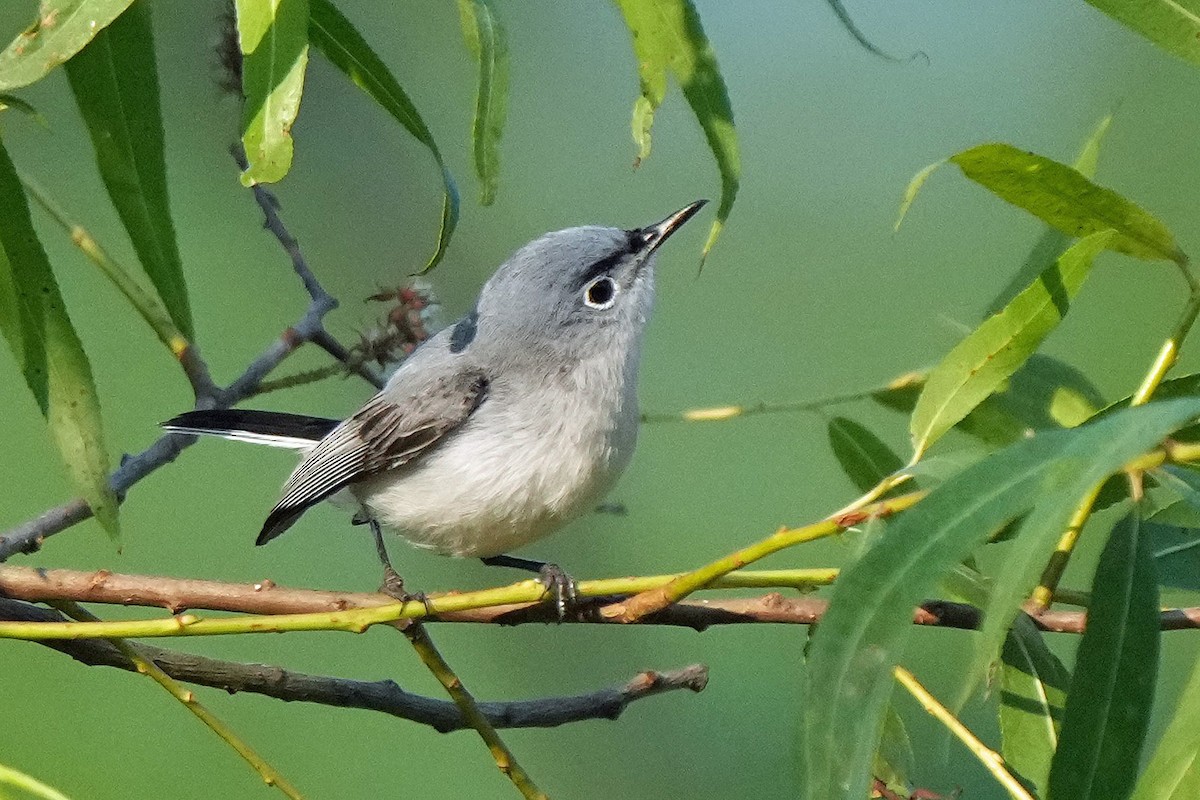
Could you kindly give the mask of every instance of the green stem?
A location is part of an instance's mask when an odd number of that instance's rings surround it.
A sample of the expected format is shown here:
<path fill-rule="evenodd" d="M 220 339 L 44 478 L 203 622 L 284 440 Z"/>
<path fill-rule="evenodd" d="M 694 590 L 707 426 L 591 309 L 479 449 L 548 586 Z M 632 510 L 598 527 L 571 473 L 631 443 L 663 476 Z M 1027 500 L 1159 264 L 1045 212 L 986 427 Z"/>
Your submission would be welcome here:
<path fill-rule="evenodd" d="M 508 586 L 472 592 L 429 597 L 425 603 L 413 601 L 332 612 L 204 618 L 192 613 L 160 619 L 99 622 L 0 622 L 0 638 L 34 639 L 139 638 L 328 630 L 361 632 L 372 625 L 486 607 L 543 601 L 546 597 L 546 588 L 538 580 L 526 580 Z M 710 588 L 792 588 L 804 591 L 832 583 L 838 573 L 836 569 L 801 569 L 797 570 L 752 571 L 726 576 L 712 582 Z M 686 573 L 665 575 L 585 581 L 578 584 L 578 594 L 584 598 L 634 594 L 664 585 Z"/>
<path fill-rule="evenodd" d="M 894 678 L 914 697 L 924 710 L 945 726 L 955 737 L 959 739 L 1004 788 L 1014 800 L 1035 800 L 1032 796 L 1007 768 L 1004 759 L 1000 754 L 989 748 L 922 685 L 918 682 L 913 674 L 902 667 L 898 666 L 893 669 Z"/>
<path fill-rule="evenodd" d="M 112 259 L 85 229 L 70 219 L 64 211 L 34 182 L 23 175 L 21 181 L 30 197 L 56 222 L 69 234 L 73 243 L 101 270 L 126 298 L 163 343 L 179 359 L 189 347 L 189 341 L 177 327 L 158 299 L 135 279 L 129 271 Z"/>
<path fill-rule="evenodd" d="M 816 523 L 793 529 L 784 528 L 769 537 L 691 572 L 683 574 L 664 585 L 640 593 L 626 601 L 615 603 L 600 610 L 606 618 L 624 622 L 633 622 L 648 614 L 656 612 L 746 565 L 778 551 L 801 543 L 829 537 L 872 518 L 890 515 L 911 507 L 921 500 L 928 492 L 917 491 L 874 503 L 847 514 L 831 517 Z"/>
<path fill-rule="evenodd" d="M 157 683 L 224 741 L 255 770 L 267 785 L 276 787 L 292 800 L 304 800 L 299 791 L 229 727 L 199 702 L 192 691 L 186 688 L 169 676 L 151 660 L 143 655 L 137 647 L 121 639 L 107 640 L 132 662 L 139 673 L 146 675 Z M 74 602 L 61 601 L 50 604 L 65 614 L 79 621 L 91 623 L 99 622 L 98 618 Z"/>
<path fill-rule="evenodd" d="M 444 688 L 461 712 L 465 721 L 477 732 L 490 751 L 498 769 L 508 778 L 527 800 L 549 800 L 517 761 L 501 737 L 479 709 L 473 697 L 439 652 L 422 623 L 412 623 L 402 630 L 425 665 Z"/>
<path fill-rule="evenodd" d="M 1200 313 L 1200 285 L 1191 274 L 1186 259 L 1177 263 L 1190 291 L 1188 302 L 1169 337 L 1165 340 L 1158 354 L 1130 402 L 1130 406 L 1141 406 L 1149 401 L 1170 370 L 1177 362 L 1180 349 Z M 1043 571 L 1040 581 L 1031 598 L 1035 610 L 1045 610 L 1050 606 L 1058 583 L 1065 571 L 1083 529 L 1089 517 L 1100 489 L 1099 484 L 1081 503 L 1074 513 L 1055 550 Z"/>

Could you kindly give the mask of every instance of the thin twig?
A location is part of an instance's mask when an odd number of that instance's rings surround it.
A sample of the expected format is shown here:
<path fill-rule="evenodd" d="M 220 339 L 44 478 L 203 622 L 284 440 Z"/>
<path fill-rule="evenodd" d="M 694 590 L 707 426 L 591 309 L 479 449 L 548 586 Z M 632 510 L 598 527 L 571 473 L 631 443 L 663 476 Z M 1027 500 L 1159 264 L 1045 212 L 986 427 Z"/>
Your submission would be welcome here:
<path fill-rule="evenodd" d="M 429 698 L 404 691 L 391 680 L 365 681 L 307 674 L 272 665 L 231 662 L 156 647 L 140 643 L 141 653 L 177 681 L 217 688 L 230 693 L 247 692 L 284 700 L 379 712 L 427 726 L 443 734 L 466 727 L 459 709 L 450 701 Z M 532 700 L 479 702 L 479 708 L 495 728 L 548 728 L 590 719 L 616 720 L 630 703 L 652 696 L 678 690 L 702 691 L 707 683 L 707 669 L 697 663 L 677 670 L 640 672 L 624 684 L 580 695 L 537 698 Z M 85 665 L 135 670 L 134 664 L 105 639 L 54 641 L 38 643 L 62 653 Z M 65 620 L 59 613 L 18 601 L 0 599 L 0 618 L 15 621 L 60 622 Z"/>
<path fill-rule="evenodd" d="M 266 189 L 255 185 L 254 195 L 264 213 L 266 228 L 281 242 L 310 298 L 309 304 L 302 317 L 247 366 L 243 373 L 227 387 L 211 392 L 213 400 L 202 402 L 207 407 L 229 407 L 253 395 L 264 378 L 301 345 L 323 335 L 323 318 L 337 307 L 337 301 L 323 287 L 305 262 L 296 242 L 279 217 L 277 200 Z M 17 553 L 32 553 L 40 549 L 45 539 L 91 517 L 91 510 L 83 500 L 77 498 L 47 511 L 35 518 L 12 528 L 0 535 L 0 562 Z M 119 499 L 123 499 L 125 492 L 143 478 L 171 461 L 195 441 L 194 435 L 168 434 L 161 437 L 145 450 L 124 460 L 122 464 L 110 477 L 110 486 Z M 199 369 L 202 364 L 193 352 L 194 368 Z M 333 339 L 326 332 L 322 338 L 327 343 Z M 380 385 L 376 375 L 372 385 Z"/>
<path fill-rule="evenodd" d="M 400 629 L 422 661 L 451 697 L 469 726 L 477 732 L 489 750 L 497 767 L 513 784 L 527 800 L 548 800 L 547 795 L 540 790 L 484 715 L 471 694 L 437 649 L 422 623 L 413 623 Z"/>
<path fill-rule="evenodd" d="M 121 639 L 105 640 L 120 652 L 130 663 L 135 671 L 151 678 L 226 743 L 256 771 L 266 785 L 276 787 L 291 800 L 304 800 L 299 791 L 268 762 L 225 723 L 197 700 L 194 693 L 184 687 L 167 674 L 136 646 Z M 59 611 L 79 621 L 99 622 L 99 619 L 76 603 L 67 601 L 55 604 Z"/>
<path fill-rule="evenodd" d="M 955 737 L 959 739 L 1005 789 L 1014 800 L 1034 800 L 1033 796 L 1028 792 L 1007 768 L 1004 759 L 1000 754 L 989 748 L 963 724 L 923 686 L 916 680 L 912 673 L 902 667 L 896 666 L 893 671 L 896 680 L 914 697 L 924 710 L 944 725 Z"/>
<path fill-rule="evenodd" d="M 99 634 L 133 637 L 324 629 L 359 630 L 364 626 L 345 621 L 355 612 L 370 612 L 372 624 L 419 618 L 437 622 L 515 625 L 558 621 L 557 610 L 543 599 L 544 588 L 532 580 L 481 591 L 428 596 L 428 608 L 418 601 L 401 606 L 392 598 L 378 593 L 348 593 L 282 588 L 267 582 L 253 585 L 118 574 L 0 566 L 0 596 L 41 603 L 59 600 L 166 608 L 176 612 L 189 608 L 239 612 L 261 616 L 202 620 L 194 614 L 157 620 L 110 623 Z M 738 624 L 812 624 L 820 621 L 828 607 L 827 600 L 811 597 L 788 598 L 775 592 L 757 597 L 679 602 L 639 619 L 639 623 L 684 627 L 702 631 L 710 627 Z M 641 587 L 645 578 L 579 581 L 579 607 L 561 621 L 568 623 L 615 624 L 622 622 L 603 612 L 612 598 L 610 591 L 625 586 Z M 983 612 L 969 604 L 930 600 L 914 611 L 914 625 L 963 629 L 977 629 Z M 1086 629 L 1086 611 L 1046 611 L 1029 615 L 1043 631 L 1078 634 Z M 1200 607 L 1167 609 L 1160 613 L 1160 627 L 1164 630 L 1200 629 Z M 11 627 L 16 621 L 0 625 L 2 635 L 36 640 L 44 637 L 29 635 L 33 629 Z M 69 640 L 62 626 L 39 629 L 58 640 Z M 759 573 L 726 576 L 732 584 L 743 578 L 753 584 Z M 281 623 L 307 617 L 308 627 Z M 657 576 L 661 586 L 673 576 Z"/>

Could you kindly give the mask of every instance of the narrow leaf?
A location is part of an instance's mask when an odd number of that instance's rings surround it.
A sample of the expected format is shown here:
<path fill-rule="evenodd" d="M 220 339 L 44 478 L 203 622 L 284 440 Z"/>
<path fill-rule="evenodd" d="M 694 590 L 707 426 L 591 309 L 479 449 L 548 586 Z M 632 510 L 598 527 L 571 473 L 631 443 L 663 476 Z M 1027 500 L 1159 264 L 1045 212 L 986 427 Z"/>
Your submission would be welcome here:
<path fill-rule="evenodd" d="M 865 50 L 873 55 L 891 62 L 900 62 L 903 60 L 885 52 L 871 42 L 856 24 L 840 0 L 825 0 L 832 10 L 847 33 Z"/>
<path fill-rule="evenodd" d="M 738 140 L 727 90 L 712 47 L 704 32 L 698 15 L 690 0 L 616 0 L 632 36 L 634 52 L 638 60 L 641 94 L 635 103 L 632 124 L 634 141 L 638 146 L 638 162 L 650 153 L 650 132 L 655 112 L 665 97 L 668 71 L 673 74 L 701 127 L 718 166 L 722 184 L 722 194 L 716 217 L 702 251 L 702 261 L 706 258 L 728 218 L 738 190 L 741 170 Z"/>
<path fill-rule="evenodd" d="M 991 302 L 986 311 L 987 316 L 996 313 L 1065 251 L 1071 241 L 1069 237 L 1053 227 L 1047 226 L 1027 257 L 1011 280 Z M 1093 130 L 1082 146 L 1074 164 L 1074 169 L 1089 180 L 1094 178 L 1098 162 L 1100 147 L 1112 121 L 1112 113 L 1104 116 Z"/>
<path fill-rule="evenodd" d="M 1131 514 L 1117 523 L 1102 554 L 1094 578 L 1086 630 L 1080 642 L 1064 715 L 1061 739 L 1050 770 L 1048 797 L 1054 800 L 1125 800 L 1133 791 L 1154 694 L 1160 636 L 1158 594 L 1148 537 L 1140 535 L 1138 515 Z"/>
<path fill-rule="evenodd" d="M 843 470 L 859 490 L 865 492 L 870 490 L 888 476 L 904 467 L 902 459 L 871 431 L 853 420 L 843 417 L 835 417 L 828 422 L 827 432 L 831 447 Z"/>
<path fill-rule="evenodd" d="M 1082 237 L 1111 229 L 1116 232 L 1109 245 L 1113 250 L 1144 259 L 1166 259 L 1185 265 L 1187 258 L 1163 223 L 1116 192 L 1093 183 L 1077 171 L 1059 162 L 1000 143 L 989 143 L 952 155 L 949 160 L 959 166 L 966 176 L 987 188 L 1006 201 L 1024 209 L 1069 236 Z"/>
<path fill-rule="evenodd" d="M 1034 788 L 1039 796 L 1044 796 L 1052 756 L 1057 746 L 1070 676 L 1058 658 L 1047 647 L 1041 633 L 1027 616 L 1021 615 L 1016 620 L 1005 641 L 1002 653 L 999 717 L 1003 756 L 1006 763 Z"/>
<path fill-rule="evenodd" d="M 928 165 L 917 172 L 906 187 L 894 226 L 894 231 L 898 231 L 918 193 L 925 183 L 934 172 L 947 162 L 941 160 Z"/>
<path fill-rule="evenodd" d="M 244 185 L 278 182 L 289 172 L 293 155 L 293 142 L 290 132 L 299 110 L 308 55 L 308 0 L 235 0 L 240 51 L 243 55 L 243 93 L 245 97 L 242 124 L 242 140 L 249 166 L 240 178 Z"/>
<path fill-rule="evenodd" d="M 43 126 L 47 125 L 45 118 L 35 107 L 18 96 L 10 94 L 0 94 L 0 111 L 12 109 L 16 110 L 30 117 Z"/>
<path fill-rule="evenodd" d="M 133 0 L 40 0 L 37 19 L 0 53 L 0 91 L 26 86 L 40 79 L 51 70 L 69 59 L 85 46 L 98 33 L 111 23 L 131 4 Z"/>
<path fill-rule="evenodd" d="M 505 122 L 508 90 L 508 52 L 505 32 L 496 15 L 493 0 L 459 0 L 460 17 L 464 39 L 478 66 L 479 73 L 472 133 L 475 167 L 480 183 L 480 203 L 485 206 L 494 203 L 499 171 L 498 147 Z"/>
<path fill-rule="evenodd" d="M 1080 240 L 998 314 L 988 319 L 954 348 L 930 373 L 914 410 L 910 425 L 916 459 L 933 443 L 991 394 L 1028 359 L 1066 313 L 1070 303 L 1089 273 L 1094 257 L 1110 243 L 1114 234 L 1102 231 Z"/>
<path fill-rule="evenodd" d="M 1132 800 L 1193 800 L 1200 796 L 1200 661 L 1192 670 L 1190 679 L 1174 705 L 1175 711 L 1133 793 Z"/>
<path fill-rule="evenodd" d="M 98 521 L 115 541 L 119 538 L 116 497 L 108 486 L 108 455 L 104 445 L 99 404 L 90 366 L 79 339 L 71 323 L 46 256 L 32 226 L 27 202 L 17 175 L 5 149 L 0 144 L 0 331 L 5 337 L 46 420 L 75 487 L 89 505 Z"/>
<path fill-rule="evenodd" d="M 1067 517 L 1087 489 L 1151 447 L 1200 412 L 1199 400 L 1176 400 L 1125 410 L 1103 421 L 1074 429 L 1043 433 L 1018 442 L 954 476 L 932 491 L 920 504 L 889 524 L 888 534 L 840 575 L 827 612 L 812 639 L 809 660 L 803 673 L 806 697 L 822 699 L 805 707 L 802 724 L 807 797 L 813 800 L 860 799 L 865 796 L 873 757 L 892 684 L 891 671 L 911 634 L 911 610 L 934 591 L 942 579 L 1000 526 L 1027 512 L 1040 495 L 1058 495 L 1055 517 Z M 1006 605 L 1005 629 L 1020 601 Z M 1025 527 L 1008 547 L 1019 543 Z"/>
<path fill-rule="evenodd" d="M 459 198 L 458 191 L 431 133 L 402 87 L 383 62 L 349 21 L 329 0 L 310 0 L 309 39 L 314 47 L 398 122 L 415 138 L 429 149 L 440 171 L 444 186 L 444 195 L 440 229 L 436 249 L 421 272 L 427 272 L 439 263 L 444 254 L 459 217 Z"/>
<path fill-rule="evenodd" d="M 91 137 L 102 179 L 146 272 L 177 328 L 190 340 L 194 333 L 181 260 L 169 207 L 162 122 L 149 7 L 146 2 L 137 3 L 95 38 L 65 66 L 76 101 Z"/>
<path fill-rule="evenodd" d="M 1194 65 L 1200 66 L 1200 17 L 1187 1 L 1171 0 L 1085 0 L 1090 4 L 1137 32 L 1164 50 Z"/>

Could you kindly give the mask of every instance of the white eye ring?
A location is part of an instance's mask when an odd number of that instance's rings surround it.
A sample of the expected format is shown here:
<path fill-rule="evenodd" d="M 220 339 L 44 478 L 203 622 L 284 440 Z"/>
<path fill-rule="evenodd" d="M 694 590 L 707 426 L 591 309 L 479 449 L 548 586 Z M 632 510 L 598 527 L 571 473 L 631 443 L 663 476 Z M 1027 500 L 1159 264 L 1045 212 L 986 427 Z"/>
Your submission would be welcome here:
<path fill-rule="evenodd" d="M 593 281 L 584 289 L 583 296 L 584 304 L 591 308 L 599 310 L 606 310 L 614 305 L 619 290 L 616 281 L 607 276 L 603 276 Z"/>

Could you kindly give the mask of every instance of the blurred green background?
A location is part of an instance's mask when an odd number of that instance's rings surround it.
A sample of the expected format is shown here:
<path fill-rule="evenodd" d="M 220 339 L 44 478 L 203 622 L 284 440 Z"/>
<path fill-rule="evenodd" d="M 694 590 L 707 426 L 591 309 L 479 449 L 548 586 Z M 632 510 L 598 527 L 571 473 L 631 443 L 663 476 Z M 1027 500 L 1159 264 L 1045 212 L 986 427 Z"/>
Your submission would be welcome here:
<path fill-rule="evenodd" d="M 700 276 L 696 266 L 709 215 L 674 239 L 660 258 L 658 309 L 645 352 L 641 390 L 645 410 L 815 398 L 864 388 L 935 361 L 969 329 L 1024 258 L 1041 227 L 947 168 L 928 183 L 898 235 L 891 228 L 902 189 L 916 169 L 970 145 L 997 139 L 1068 162 L 1102 115 L 1116 111 L 1096 177 L 1160 216 L 1194 254 L 1200 75 L 1083 3 L 848 3 L 857 24 L 899 63 L 872 56 L 852 40 L 824 2 L 696 3 L 732 97 L 743 155 L 742 189 L 729 224 Z M 652 156 L 635 172 L 628 116 L 639 85 L 627 32 L 611 3 L 500 2 L 511 50 L 511 97 L 497 204 L 478 207 L 468 144 L 476 69 L 462 43 L 455 4 L 339 2 L 398 77 L 426 119 L 463 191 L 462 221 L 444 263 L 430 277 L 449 321 L 468 308 L 480 284 L 509 252 L 543 231 L 583 223 L 639 226 L 720 189 L 715 167 L 691 113 L 674 87 L 657 119 Z M 552 797 L 784 797 L 795 793 L 795 733 L 805 628 L 750 626 L 707 631 L 576 626 L 506 628 L 438 625 L 432 634 L 478 698 L 497 699 L 575 693 L 625 681 L 638 670 L 708 663 L 712 682 L 699 696 L 675 693 L 634 704 L 621 719 L 505 734 L 520 761 Z M 817 519 L 855 496 L 828 449 L 823 415 L 798 413 L 716 423 L 646 426 L 633 464 L 611 496 L 629 515 L 591 515 L 522 554 L 558 561 L 580 578 L 649 573 L 693 567 L 787 525 Z M 215 44 L 220 2 L 153 4 L 173 208 L 201 346 L 218 380 L 225 383 L 302 312 L 307 299 L 237 175 L 226 148 L 236 135 L 238 106 L 216 90 Z M 95 522 L 50 540 L 42 552 L 14 563 L 354 590 L 372 590 L 380 578 L 369 540 L 336 509 L 320 507 L 267 549 L 251 543 L 293 460 L 284 452 L 206 440 L 135 488 L 123 508 L 124 552 L 117 555 Z M 230 750 L 152 683 L 114 670 L 86 669 L 38 645 L 0 641 L 0 759 L 81 798 L 272 796 Z M 297 127 L 295 168 L 278 189 L 285 219 L 325 286 L 343 302 L 328 325 L 348 342 L 380 312 L 360 299 L 422 266 L 435 239 L 441 187 L 428 152 L 317 56 L 312 57 Z M 389 717 L 201 690 L 197 694 L 311 798 L 516 796 L 470 731 L 443 736 Z M 34 215 L 95 371 L 113 455 L 141 450 L 159 434 L 155 424 L 190 406 L 180 371 L 121 297 L 45 218 Z M 1110 398 L 1131 392 L 1185 299 L 1172 268 L 1106 254 L 1072 314 L 1045 350 L 1080 366 Z M 21 94 L 46 115 L 48 128 L 5 114 L 4 139 L 16 162 L 126 263 L 136 262 L 102 187 L 61 70 Z M 375 630 L 357 637 L 336 633 L 194 639 L 175 644 L 194 652 L 364 679 L 395 678 L 404 688 L 440 697 L 440 690 L 394 632 Z M 0 530 L 70 497 L 60 462 L 8 350 L 0 347 Z M 976 799 L 1004 796 L 977 764 L 901 697 L 917 753 L 916 784 Z M 490 586 L 519 576 L 393 544 L 393 555 L 410 585 L 432 591 Z M 951 698 L 968 633 L 918 631 L 908 661 L 934 691 Z M 364 383 L 340 379 L 259 399 L 253 406 L 330 415 L 349 413 L 370 394 Z M 1194 633 L 1166 635 L 1160 708 L 1167 708 L 1195 651 Z M 778 555 L 768 566 L 834 566 L 853 544 L 834 540 Z M 906 453 L 906 420 L 867 404 L 844 408 Z M 0 0 L 0 39 L 6 42 L 35 16 L 35 1 Z M 980 702 L 967 708 L 966 721 L 996 743 L 994 715 Z M 1091 560 L 1085 551 L 1065 583 L 1086 587 Z M 323 353 L 303 351 L 283 371 L 326 363 Z M 1054 640 L 1068 657 L 1075 642 Z"/>

